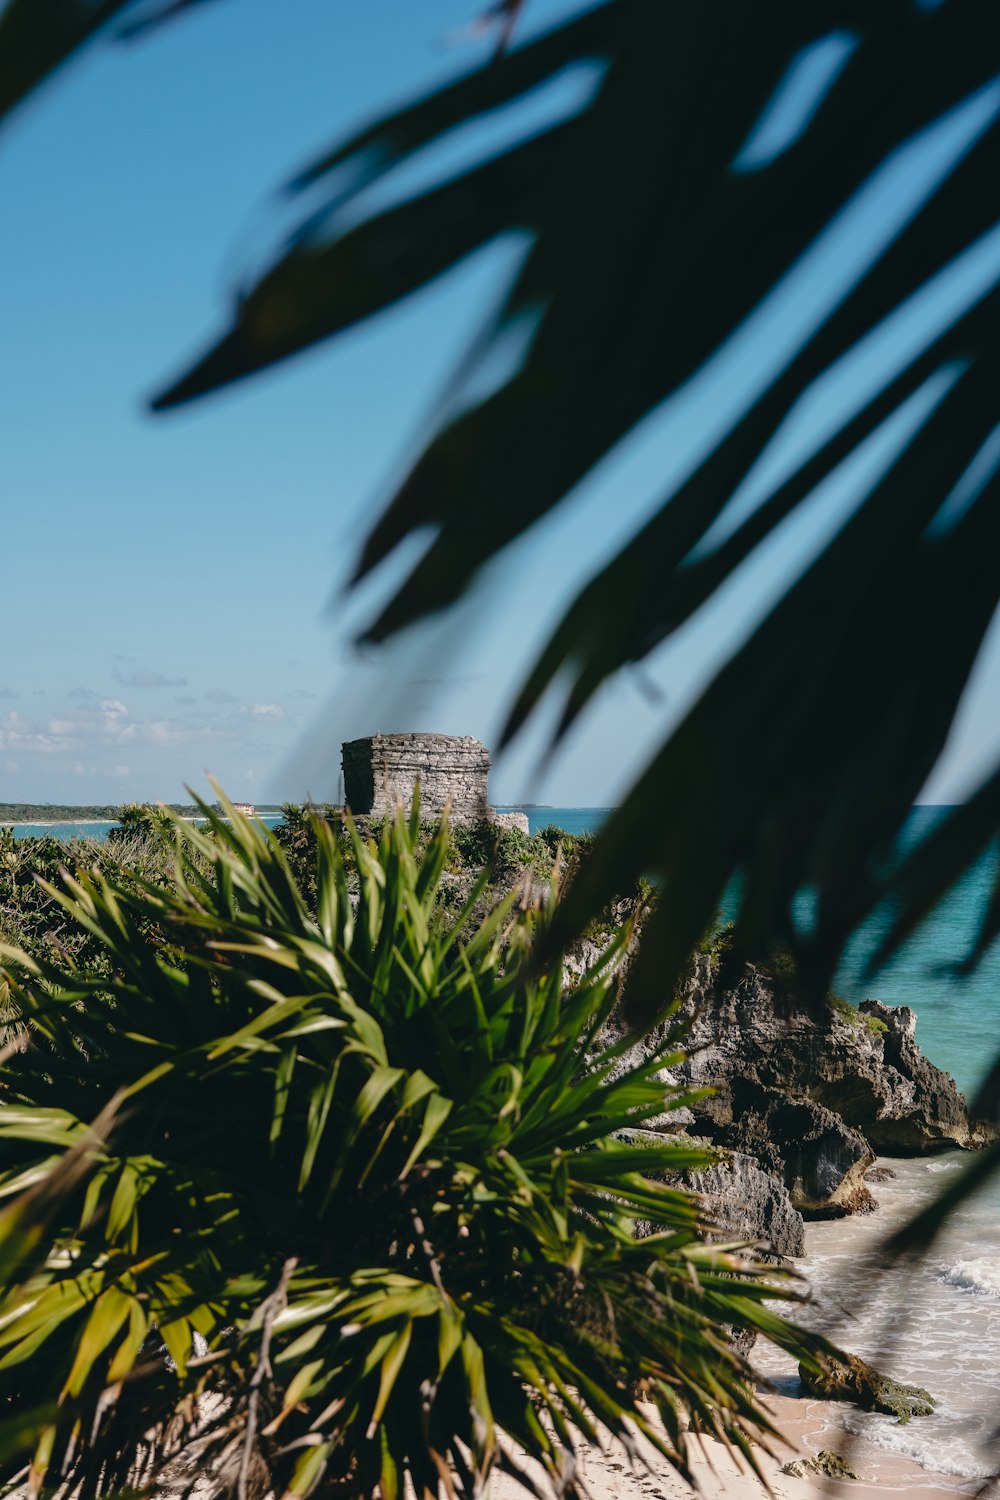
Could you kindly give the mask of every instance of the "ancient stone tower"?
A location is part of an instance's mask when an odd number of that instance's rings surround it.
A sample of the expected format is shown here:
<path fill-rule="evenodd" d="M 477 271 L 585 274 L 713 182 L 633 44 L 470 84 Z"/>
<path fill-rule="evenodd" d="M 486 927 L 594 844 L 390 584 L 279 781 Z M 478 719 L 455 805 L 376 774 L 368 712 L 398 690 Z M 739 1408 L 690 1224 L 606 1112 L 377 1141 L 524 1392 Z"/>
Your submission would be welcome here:
<path fill-rule="evenodd" d="M 355 815 L 376 817 L 394 812 L 398 804 L 411 807 L 414 787 L 419 778 L 421 810 L 429 819 L 439 815 L 450 803 L 452 820 L 471 821 L 489 818 L 487 791 L 490 752 L 477 740 L 468 736 L 455 737 L 431 733 L 379 734 L 345 743 L 342 748 L 345 801 Z"/>

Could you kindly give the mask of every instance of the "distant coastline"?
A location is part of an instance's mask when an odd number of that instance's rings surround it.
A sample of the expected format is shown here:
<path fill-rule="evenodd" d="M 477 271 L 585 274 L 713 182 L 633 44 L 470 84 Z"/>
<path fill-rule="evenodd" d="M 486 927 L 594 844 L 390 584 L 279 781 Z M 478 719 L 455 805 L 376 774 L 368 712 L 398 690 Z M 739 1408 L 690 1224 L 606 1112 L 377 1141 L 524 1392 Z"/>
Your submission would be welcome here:
<path fill-rule="evenodd" d="M 119 820 L 125 807 L 134 804 L 103 805 L 30 804 L 0 803 L 0 826 L 30 825 L 37 826 L 51 826 L 103 822 L 115 823 Z M 182 817 L 201 817 L 199 808 L 193 804 L 168 804 L 162 804 Z M 260 814 L 280 814 L 281 804 L 259 804 L 255 807 Z"/>

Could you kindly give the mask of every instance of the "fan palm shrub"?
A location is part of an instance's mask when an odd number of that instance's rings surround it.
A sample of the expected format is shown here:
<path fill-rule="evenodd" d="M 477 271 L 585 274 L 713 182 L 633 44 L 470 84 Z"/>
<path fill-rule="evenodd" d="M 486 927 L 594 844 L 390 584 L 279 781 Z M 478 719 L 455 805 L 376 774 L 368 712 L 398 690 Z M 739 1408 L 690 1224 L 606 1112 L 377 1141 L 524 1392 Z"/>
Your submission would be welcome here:
<path fill-rule="evenodd" d="M 312 913 L 273 834 L 225 807 L 229 820 L 205 806 L 206 831 L 176 822 L 176 873 L 167 885 L 81 872 L 50 893 L 107 954 L 103 974 L 4 948 L 9 999 L 31 1040 L 0 1067 L 0 1471 L 10 1480 L 27 1461 L 35 1486 L 89 1497 L 147 1483 L 186 1455 L 217 1493 L 399 1495 L 408 1475 L 420 1496 L 473 1492 L 495 1464 L 537 1489 L 545 1476 L 574 1492 L 573 1446 L 606 1430 L 633 1448 L 639 1434 L 686 1473 L 688 1418 L 744 1449 L 769 1427 L 726 1326 L 761 1330 L 809 1363 L 820 1346 L 775 1312 L 772 1298 L 797 1296 L 795 1281 L 706 1240 L 696 1199 L 670 1179 L 708 1159 L 697 1143 L 638 1130 L 685 1098 L 659 1076 L 677 1055 L 667 1036 L 638 1063 L 601 1039 L 629 935 L 623 929 L 595 969 L 568 986 L 559 965 L 535 963 L 538 934 L 551 918 L 512 892 L 479 927 L 443 914 L 435 895 L 449 847 L 444 825 L 417 860 L 418 822 L 398 816 L 376 849 L 351 826 L 353 875 L 328 824 L 316 818 L 316 904 Z"/>

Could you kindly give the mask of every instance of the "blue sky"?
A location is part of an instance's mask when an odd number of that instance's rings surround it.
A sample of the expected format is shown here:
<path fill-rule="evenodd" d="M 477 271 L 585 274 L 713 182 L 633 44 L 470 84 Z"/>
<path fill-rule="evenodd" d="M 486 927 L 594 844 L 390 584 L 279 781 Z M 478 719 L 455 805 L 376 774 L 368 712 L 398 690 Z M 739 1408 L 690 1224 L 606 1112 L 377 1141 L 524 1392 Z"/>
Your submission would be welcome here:
<path fill-rule="evenodd" d="M 856 271 L 1000 104 L 986 96 L 888 168 L 781 294 L 682 395 L 645 424 L 577 495 L 495 565 L 460 610 L 362 657 L 349 642 L 392 581 L 388 574 L 347 605 L 339 595 L 366 527 L 412 448 L 443 383 L 516 264 L 517 243 L 495 245 L 425 292 L 338 343 L 191 409 L 153 419 L 143 403 L 222 326 L 233 285 L 269 249 L 280 222 L 271 191 L 318 149 L 384 107 L 473 63 L 484 43 L 464 32 L 477 0 L 375 0 L 353 7 L 320 0 L 221 0 L 139 45 L 92 48 L 15 118 L 0 138 L 0 196 L 4 205 L 0 481 L 5 503 L 3 608 L 7 646 L 0 672 L 0 800 L 91 802 L 176 797 L 211 770 L 235 796 L 263 800 L 336 794 L 340 740 L 379 729 L 434 728 L 493 739 L 516 682 L 574 590 L 651 509 L 668 475 L 682 474 L 740 408 L 748 378 L 763 379 L 787 357 L 788 312 L 828 311 Z M 614 802 L 670 722 L 841 516 L 927 406 L 915 406 L 825 486 L 707 610 L 642 669 L 611 684 L 563 752 L 540 773 L 545 714 L 494 770 L 494 797 L 592 805 Z M 1000 272 L 1000 244 L 989 244 L 877 337 L 861 357 L 805 402 L 736 507 L 753 504 L 765 484 L 871 381 Z M 930 798 L 960 797 L 996 745 L 1000 646 L 992 640 Z M 531 0 L 532 27 L 576 8 L 556 0 Z"/>

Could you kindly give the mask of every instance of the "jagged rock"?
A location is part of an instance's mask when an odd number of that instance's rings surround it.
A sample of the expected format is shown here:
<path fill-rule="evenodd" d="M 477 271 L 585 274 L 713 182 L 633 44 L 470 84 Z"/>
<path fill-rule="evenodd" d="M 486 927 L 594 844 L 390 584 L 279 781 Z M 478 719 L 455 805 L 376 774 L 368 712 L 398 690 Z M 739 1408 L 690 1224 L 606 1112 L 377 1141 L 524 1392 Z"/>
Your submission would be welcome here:
<path fill-rule="evenodd" d="M 804 1228 L 802 1216 L 792 1207 L 784 1185 L 768 1173 L 750 1156 L 737 1151 L 717 1151 L 717 1160 L 701 1169 L 683 1171 L 671 1175 L 669 1181 L 703 1195 L 705 1216 L 711 1226 L 708 1238 L 718 1240 L 742 1240 L 766 1246 L 765 1253 L 780 1258 L 802 1255 L 804 1246 Z M 653 1130 L 625 1128 L 615 1133 L 617 1139 L 641 1145 L 653 1141 L 664 1142 L 664 1133 Z M 711 1148 L 711 1142 L 694 1138 L 690 1143 Z M 653 1226 L 642 1224 L 639 1229 L 640 1234 L 652 1232 Z"/>
<path fill-rule="evenodd" d="M 844 1480 L 859 1480 L 860 1476 L 855 1473 L 841 1456 L 829 1450 L 822 1450 L 814 1456 L 791 1461 L 782 1466 L 779 1472 L 784 1475 L 792 1477 L 807 1477 L 814 1475 Z"/>
<path fill-rule="evenodd" d="M 652 1049 L 662 1043 L 662 1027 L 639 1038 L 620 1053 L 612 1068 L 611 1077 L 618 1078 L 650 1057 Z M 695 1122 L 695 1114 L 687 1104 L 674 1108 L 666 1108 L 663 1113 L 648 1120 L 644 1128 L 663 1134 L 686 1132 Z M 581 976 L 599 960 L 601 947 L 588 938 L 577 942 L 564 960 L 564 970 L 575 978 Z M 628 1033 L 620 1015 L 615 1012 L 600 1033 L 599 1043 L 603 1048 L 623 1041 Z M 663 1068 L 655 1076 L 667 1089 L 686 1093 L 687 1089 L 673 1069 Z"/>
<path fill-rule="evenodd" d="M 684 1183 L 705 1197 L 708 1216 L 715 1224 L 715 1237 L 764 1242 L 769 1253 L 781 1257 L 794 1257 L 802 1254 L 804 1247 L 803 1217 L 793 1205 L 783 1184 L 760 1166 L 752 1156 L 736 1150 L 726 1150 L 716 1163 L 698 1171 L 684 1174 Z"/>
<path fill-rule="evenodd" d="M 853 1213 L 872 1211 L 877 1205 L 865 1183 L 865 1174 L 875 1158 L 865 1138 L 830 1110 L 807 1099 L 788 1099 L 772 1090 L 754 1090 L 749 1097 L 753 1101 L 716 1135 L 718 1142 L 750 1153 L 786 1185 L 792 1206 L 807 1218 L 841 1217 Z"/>
<path fill-rule="evenodd" d="M 727 962 L 714 955 L 699 955 L 682 999 L 680 1018 L 690 1026 L 684 1042 L 689 1055 L 677 1076 L 695 1086 L 714 1085 L 715 1095 L 695 1105 L 698 1126 L 714 1137 L 749 1109 L 760 1107 L 759 1090 L 811 1101 L 834 1112 L 877 1150 L 918 1153 L 953 1145 L 976 1148 L 991 1136 L 991 1128 L 970 1123 L 963 1099 L 950 1077 L 924 1059 L 916 1044 L 913 1012 L 867 1000 L 858 1011 L 842 1002 L 830 1003 L 817 1013 L 807 1011 L 796 992 L 793 979 L 750 963 L 727 973 Z"/>
<path fill-rule="evenodd" d="M 705 1237 L 709 1240 L 740 1240 L 755 1245 L 754 1258 L 779 1261 L 804 1253 L 804 1225 L 802 1216 L 793 1208 L 783 1184 L 761 1168 L 752 1157 L 737 1151 L 718 1152 L 718 1160 L 703 1168 L 676 1173 L 669 1180 L 700 1194 L 704 1199 L 704 1215 L 710 1227 Z M 756 1330 L 726 1325 L 731 1346 L 745 1359 L 758 1339 Z M 616 1132 L 616 1138 L 641 1144 L 651 1139 L 663 1141 L 664 1131 L 625 1129 Z M 647 1222 L 638 1222 L 635 1233 L 640 1237 L 655 1232 L 656 1226 Z"/>
<path fill-rule="evenodd" d="M 906 1424 L 913 1417 L 933 1414 L 936 1402 L 924 1388 L 898 1382 L 882 1374 L 857 1355 L 846 1353 L 841 1358 L 827 1357 L 823 1370 L 819 1375 L 800 1364 L 799 1369 L 800 1378 L 810 1394 L 821 1399 L 853 1401 L 864 1409 L 896 1416 L 900 1424 Z"/>
<path fill-rule="evenodd" d="M 872 1183 L 879 1183 L 896 1179 L 898 1174 L 892 1168 L 877 1165 L 870 1168 L 865 1174 L 865 1181 Z"/>
<path fill-rule="evenodd" d="M 900 1081 L 893 1092 L 887 1091 L 884 1108 L 868 1122 L 857 1121 L 875 1148 L 899 1154 L 919 1153 L 950 1144 L 974 1148 L 988 1143 L 996 1134 L 985 1122 L 970 1122 L 964 1097 L 959 1093 L 952 1078 L 925 1059 L 915 1039 L 917 1018 L 913 1010 L 905 1006 L 890 1007 L 876 1000 L 864 1000 L 858 1012 L 885 1031 L 878 1031 L 884 1073 Z"/>
<path fill-rule="evenodd" d="M 757 1343 L 758 1333 L 756 1329 L 744 1327 L 735 1327 L 731 1325 L 726 1325 L 728 1332 L 728 1344 L 742 1359 L 747 1359 Z"/>

